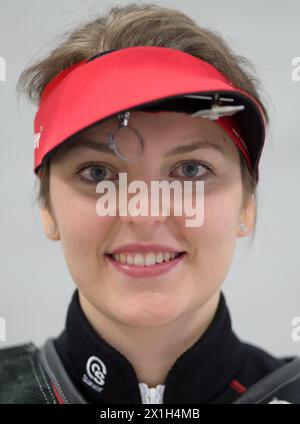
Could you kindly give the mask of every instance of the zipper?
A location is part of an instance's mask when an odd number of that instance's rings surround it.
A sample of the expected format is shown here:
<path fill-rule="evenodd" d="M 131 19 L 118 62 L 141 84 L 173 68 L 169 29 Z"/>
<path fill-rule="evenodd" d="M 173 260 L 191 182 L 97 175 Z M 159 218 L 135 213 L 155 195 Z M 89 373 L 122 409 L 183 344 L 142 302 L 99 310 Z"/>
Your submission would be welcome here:
<path fill-rule="evenodd" d="M 145 404 L 162 404 L 163 402 L 163 394 L 165 386 L 160 384 L 155 387 L 149 388 L 147 384 L 145 383 L 139 383 L 140 391 L 141 391 L 142 403 Z"/>

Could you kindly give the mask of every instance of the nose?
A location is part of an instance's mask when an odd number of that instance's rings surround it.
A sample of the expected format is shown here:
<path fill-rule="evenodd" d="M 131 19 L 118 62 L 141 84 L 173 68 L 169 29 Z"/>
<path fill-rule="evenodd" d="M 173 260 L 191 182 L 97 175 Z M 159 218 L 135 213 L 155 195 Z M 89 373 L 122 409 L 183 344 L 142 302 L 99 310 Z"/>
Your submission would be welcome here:
<path fill-rule="evenodd" d="M 144 193 L 140 192 L 136 194 L 128 194 L 128 200 L 126 206 L 126 202 L 119 204 L 117 215 L 123 224 L 128 224 L 132 226 L 145 227 L 161 224 L 165 222 L 169 215 L 168 210 L 166 210 L 163 214 L 162 205 L 159 199 L 153 199 L 151 193 L 151 189 L 148 188 L 148 192 Z M 124 205 L 126 207 L 121 207 Z"/>
<path fill-rule="evenodd" d="M 131 181 L 127 187 L 123 187 L 123 190 L 119 190 L 119 201 L 117 207 L 118 208 L 117 215 L 123 223 L 140 227 L 147 227 L 164 223 L 170 214 L 170 209 L 162 208 L 161 195 L 157 196 L 151 185 L 152 180 L 148 179 L 139 180 Z"/>

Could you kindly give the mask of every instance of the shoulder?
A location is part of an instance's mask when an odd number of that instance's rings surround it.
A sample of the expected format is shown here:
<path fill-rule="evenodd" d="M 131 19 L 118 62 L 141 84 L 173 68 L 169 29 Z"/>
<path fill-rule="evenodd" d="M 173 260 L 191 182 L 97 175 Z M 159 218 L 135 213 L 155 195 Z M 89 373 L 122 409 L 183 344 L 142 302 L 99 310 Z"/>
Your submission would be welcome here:
<path fill-rule="evenodd" d="M 39 351 L 38 347 L 34 343 L 30 342 L 29 343 L 21 344 L 0 349 L 0 404 L 17 403 L 52 403 L 47 388 L 48 383 L 43 371 L 40 366 L 38 357 Z"/>
<path fill-rule="evenodd" d="M 244 386 L 243 394 L 233 403 L 291 403 L 300 404 L 300 356 L 294 356 L 278 357 L 263 349 L 252 344 L 244 343 L 245 353 L 244 361 L 239 373 L 238 379 Z"/>
<path fill-rule="evenodd" d="M 6 362 L 13 358 L 15 359 L 25 355 L 27 356 L 37 349 L 37 348 L 34 343 L 30 342 L 28 343 L 22 344 L 6 347 L 0 349 L 0 369 L 4 362 Z"/>
<path fill-rule="evenodd" d="M 294 356 L 280 357 L 269 352 L 269 351 L 257 346 L 256 345 L 244 342 L 245 354 L 244 360 L 241 372 L 243 376 L 243 380 L 248 383 L 248 385 L 254 384 L 257 381 L 271 373 L 277 369 L 280 368 L 295 358 Z"/>

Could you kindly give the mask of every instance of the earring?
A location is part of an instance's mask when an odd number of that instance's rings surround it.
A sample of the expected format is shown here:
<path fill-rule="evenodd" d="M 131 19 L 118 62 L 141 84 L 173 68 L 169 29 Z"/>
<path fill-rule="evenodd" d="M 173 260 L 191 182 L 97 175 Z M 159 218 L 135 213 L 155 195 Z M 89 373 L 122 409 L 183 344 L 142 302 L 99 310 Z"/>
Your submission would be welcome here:
<path fill-rule="evenodd" d="M 50 227 L 49 231 L 49 235 L 53 235 L 55 233 L 56 229 L 56 225 L 54 224 Z"/>
<path fill-rule="evenodd" d="M 243 223 L 241 223 L 240 226 L 240 230 L 243 231 L 247 231 L 247 228 L 245 224 Z"/>

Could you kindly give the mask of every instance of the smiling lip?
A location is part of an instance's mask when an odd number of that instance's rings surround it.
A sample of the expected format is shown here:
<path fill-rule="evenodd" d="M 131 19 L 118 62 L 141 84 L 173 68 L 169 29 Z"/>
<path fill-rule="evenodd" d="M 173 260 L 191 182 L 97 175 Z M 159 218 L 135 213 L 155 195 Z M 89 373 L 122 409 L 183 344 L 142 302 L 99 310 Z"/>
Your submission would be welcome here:
<path fill-rule="evenodd" d="M 127 244 L 120 246 L 117 248 L 107 252 L 105 253 L 112 254 L 123 253 L 128 252 L 135 253 L 166 252 L 171 252 L 178 253 L 182 252 L 182 250 L 169 246 L 157 244 L 150 244 L 144 245 L 134 243 L 136 244 Z"/>
<path fill-rule="evenodd" d="M 139 278 L 159 276 L 168 272 L 179 264 L 186 256 L 186 252 L 182 252 L 179 256 L 171 260 L 157 264 L 146 266 L 139 266 L 135 265 L 123 264 L 113 259 L 113 257 L 107 254 L 104 255 L 106 259 L 111 264 L 115 267 L 115 269 L 131 277 Z"/>

